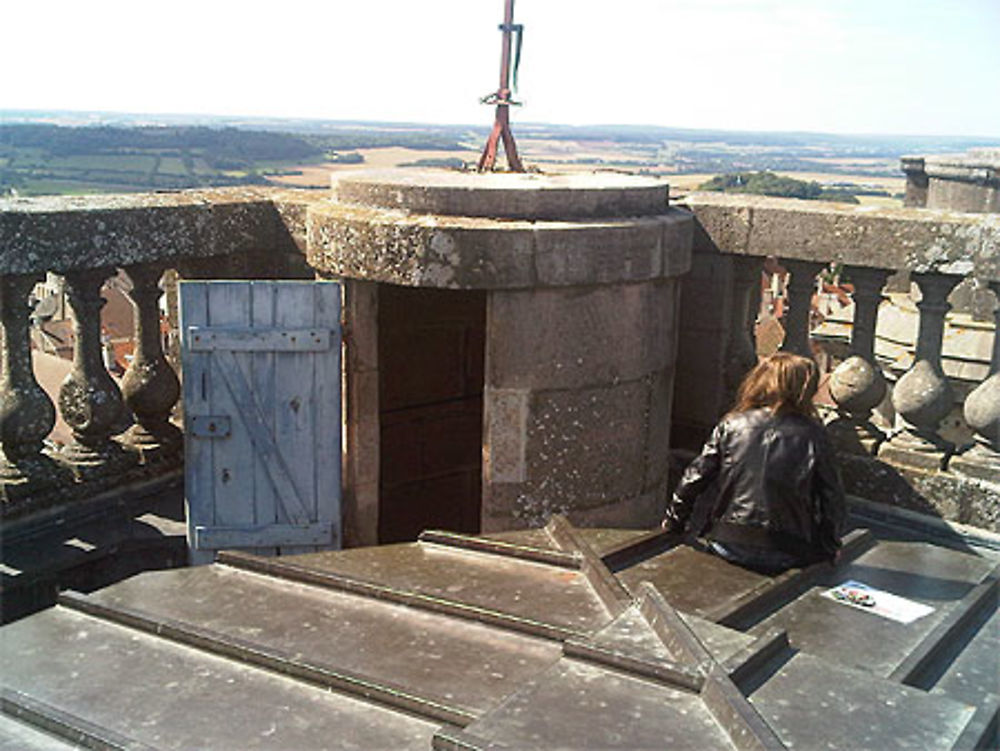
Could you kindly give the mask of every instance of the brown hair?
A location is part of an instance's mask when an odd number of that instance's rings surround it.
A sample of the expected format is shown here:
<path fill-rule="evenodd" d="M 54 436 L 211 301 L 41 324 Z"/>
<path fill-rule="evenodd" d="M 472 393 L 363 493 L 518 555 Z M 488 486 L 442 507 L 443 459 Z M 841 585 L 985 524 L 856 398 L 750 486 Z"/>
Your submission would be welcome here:
<path fill-rule="evenodd" d="M 760 361 L 744 378 L 740 385 L 732 412 L 737 413 L 759 408 L 769 408 L 774 414 L 795 412 L 812 417 L 817 417 L 812 401 L 818 386 L 818 370 L 814 360 L 785 352 L 778 352 Z"/>

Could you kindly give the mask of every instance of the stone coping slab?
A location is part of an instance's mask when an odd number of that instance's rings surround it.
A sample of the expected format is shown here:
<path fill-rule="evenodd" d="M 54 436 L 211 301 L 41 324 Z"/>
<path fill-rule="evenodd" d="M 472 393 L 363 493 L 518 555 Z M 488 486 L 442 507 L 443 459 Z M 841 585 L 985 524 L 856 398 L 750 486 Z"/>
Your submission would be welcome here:
<path fill-rule="evenodd" d="M 997 183 L 1000 179 L 1000 148 L 983 148 L 971 150 L 964 154 L 949 154 L 918 156 L 902 156 L 901 161 L 904 171 L 924 171 L 928 176 L 948 179 L 955 179 L 973 182 L 988 182 Z"/>
<path fill-rule="evenodd" d="M 689 213 L 670 208 L 655 216 L 571 221 L 536 221 L 408 213 L 402 210 L 329 203 L 311 206 L 307 223 L 307 260 L 314 269 L 340 276 L 412 286 L 455 288 L 502 289 L 639 282 L 681 275 L 689 269 L 693 223 Z"/>
<path fill-rule="evenodd" d="M 411 210 L 332 204 L 330 192 L 263 188 L 231 188 L 143 194 L 0 199 L 0 274 L 33 274 L 252 253 L 307 252 L 321 271 L 365 277 L 366 258 L 352 258 L 352 243 L 334 245 L 337 235 L 357 241 L 367 220 L 372 220 L 370 232 L 400 239 L 376 281 L 451 287 L 508 287 L 640 280 L 686 272 L 688 264 L 685 242 L 691 231 L 688 212 L 666 208 L 666 185 L 642 185 L 643 178 L 599 175 L 632 197 L 658 195 L 662 211 L 641 217 L 641 210 L 601 219 L 577 217 L 576 221 L 492 219 L 416 213 Z M 742 195 L 693 193 L 685 201 L 713 245 L 723 253 L 842 262 L 861 266 L 973 276 L 1000 281 L 1000 216 L 925 209 L 890 209 Z M 463 270 L 459 274 L 435 257 L 442 252 Z M 577 238 L 593 229 L 592 240 L 579 247 Z M 580 176 L 582 196 L 591 191 L 584 183 L 594 176 Z M 416 261 L 406 255 L 419 240 Z M 664 243 L 682 250 L 663 254 Z M 513 192 L 521 200 L 534 190 Z M 566 188 L 546 188 L 553 197 Z M 448 189 L 445 194 L 455 196 L 463 191 Z M 503 182 L 504 175 L 485 176 Z"/>
<path fill-rule="evenodd" d="M 666 182 L 657 178 L 610 173 L 543 174 L 537 173 L 480 173 L 427 169 L 394 169 L 334 174 L 332 183 L 335 199 L 343 203 L 404 210 L 417 213 L 457 216 L 530 219 L 578 219 L 654 215 L 662 213 L 667 206 L 669 188 Z"/>
<path fill-rule="evenodd" d="M 268 191 L 253 189 L 217 189 L 145 194 L 50 197 L 0 200 L 0 274 L 21 274 L 117 267 L 168 260 L 209 257 L 285 249 L 291 242 Z"/>
<path fill-rule="evenodd" d="M 893 270 L 904 269 L 917 273 L 936 273 L 963 276 L 971 275 L 990 281 L 1000 280 L 1000 215 L 974 214 L 943 210 L 902 208 L 898 209 L 755 196 L 700 192 L 688 195 L 684 203 L 694 214 L 711 243 L 722 253 L 840 263 Z"/>

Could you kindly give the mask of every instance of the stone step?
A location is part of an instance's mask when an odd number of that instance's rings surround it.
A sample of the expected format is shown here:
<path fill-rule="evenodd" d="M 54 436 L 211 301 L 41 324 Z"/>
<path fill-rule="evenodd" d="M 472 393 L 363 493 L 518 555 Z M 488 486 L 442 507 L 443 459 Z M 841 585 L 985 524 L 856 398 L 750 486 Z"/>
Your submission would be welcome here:
<path fill-rule="evenodd" d="M 750 701 L 789 748 L 814 748 L 817 738 L 823 739 L 823 749 L 851 751 L 858 749 L 973 748 L 980 731 L 976 728 L 966 734 L 976 715 L 976 707 L 941 696 L 934 695 L 867 674 L 859 670 L 801 652 L 794 655 L 749 695 Z M 976 737 L 965 746 L 971 735 Z"/>
<path fill-rule="evenodd" d="M 465 728 L 465 748 L 486 749 L 491 742 L 502 748 L 629 749 L 735 749 L 730 737 L 717 722 L 699 694 L 639 678 L 578 660 L 564 659 L 530 682 L 497 709 Z M 439 740 L 435 747 L 444 747 Z"/>
<path fill-rule="evenodd" d="M 420 607 L 450 609 L 452 615 L 495 620 L 506 628 L 522 628 L 525 632 L 549 638 L 561 639 L 583 634 L 607 624 L 612 618 L 582 571 L 537 562 L 425 543 L 408 543 L 295 556 L 292 563 L 280 558 L 261 558 L 243 555 L 223 554 L 219 559 L 231 565 L 250 568 L 285 578 L 392 599 Z"/>
<path fill-rule="evenodd" d="M 4 715 L 0 715 L 0 751 L 69 751 L 79 747 L 70 741 L 61 739 L 33 726 Z"/>
<path fill-rule="evenodd" d="M 930 647 L 929 641 L 939 640 L 945 636 L 938 628 L 970 605 L 970 593 L 994 571 L 994 561 L 923 543 L 883 541 L 851 563 L 829 571 L 796 599 L 753 627 L 751 634 L 776 629 L 786 630 L 793 646 L 834 664 L 901 681 L 907 665 Z M 907 624 L 834 601 L 823 594 L 832 588 L 850 579 L 933 608 L 930 613 Z"/>
<path fill-rule="evenodd" d="M 851 535 L 842 565 L 794 570 L 773 579 L 742 570 L 695 548 L 648 534 L 578 531 L 563 521 L 545 532 L 475 541 L 453 534 L 431 534 L 419 543 L 274 558 L 228 552 L 212 566 L 144 573 L 91 594 L 63 593 L 60 605 L 0 630 L 5 701 L 0 742 L 45 743 L 55 730 L 73 744 L 86 737 L 118 739 L 116 748 L 402 748 L 476 749 L 572 747 L 787 748 L 975 748 L 994 732 L 997 703 L 989 670 L 996 660 L 996 560 L 922 543 Z M 934 607 L 932 612 L 906 625 L 822 597 L 823 590 L 850 578 Z M 675 602 L 688 602 L 703 614 L 678 612 Z M 745 631 L 725 624 L 732 620 L 752 624 Z"/>
<path fill-rule="evenodd" d="M 234 661 L 59 606 L 3 627 L 4 682 L 8 691 L 14 691 L 62 716 L 73 717 L 104 732 L 158 749 L 319 749 L 428 748 L 435 729 L 441 724 Z"/>
<path fill-rule="evenodd" d="M 458 724 L 465 724 L 512 692 L 520 682 L 559 659 L 561 646 L 557 643 L 350 593 L 299 584 L 221 565 L 148 573 L 84 597 L 64 596 L 64 603 L 105 618 L 215 652 L 352 692 L 392 699 L 407 696 L 410 710 Z"/>

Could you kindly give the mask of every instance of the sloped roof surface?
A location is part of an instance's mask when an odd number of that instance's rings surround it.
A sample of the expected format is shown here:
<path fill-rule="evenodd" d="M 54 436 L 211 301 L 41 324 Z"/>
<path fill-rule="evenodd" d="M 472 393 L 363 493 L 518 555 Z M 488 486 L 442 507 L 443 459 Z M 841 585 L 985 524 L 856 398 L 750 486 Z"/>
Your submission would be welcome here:
<path fill-rule="evenodd" d="M 663 533 L 577 529 L 557 517 L 546 529 L 483 537 L 428 532 L 416 543 L 274 558 L 227 552 L 213 566 L 145 573 L 89 595 L 64 593 L 58 606 L 0 629 L 3 692 L 0 749 L 69 748 L 79 741 L 100 748 L 219 749 L 404 749 L 599 748 L 603 749 L 970 748 L 996 741 L 1000 656 L 996 560 L 974 552 L 854 530 L 837 569 L 825 564 L 769 578 L 736 567 Z M 906 623 L 836 601 L 823 593 L 851 579 L 932 609 Z"/>

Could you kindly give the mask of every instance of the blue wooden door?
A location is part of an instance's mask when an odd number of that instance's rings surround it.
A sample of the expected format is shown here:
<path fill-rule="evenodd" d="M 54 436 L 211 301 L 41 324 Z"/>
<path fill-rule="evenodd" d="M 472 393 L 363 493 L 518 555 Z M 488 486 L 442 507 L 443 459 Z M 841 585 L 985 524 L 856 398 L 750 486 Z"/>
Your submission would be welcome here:
<path fill-rule="evenodd" d="M 185 474 L 189 545 L 192 563 L 210 562 L 218 549 L 238 548 L 266 554 L 284 554 L 340 547 L 341 404 L 340 397 L 340 285 L 333 282 L 210 281 L 180 283 L 180 315 L 185 431 Z"/>

